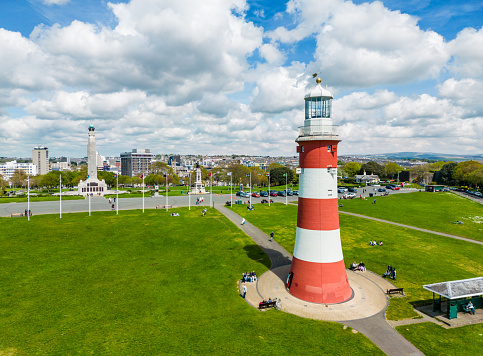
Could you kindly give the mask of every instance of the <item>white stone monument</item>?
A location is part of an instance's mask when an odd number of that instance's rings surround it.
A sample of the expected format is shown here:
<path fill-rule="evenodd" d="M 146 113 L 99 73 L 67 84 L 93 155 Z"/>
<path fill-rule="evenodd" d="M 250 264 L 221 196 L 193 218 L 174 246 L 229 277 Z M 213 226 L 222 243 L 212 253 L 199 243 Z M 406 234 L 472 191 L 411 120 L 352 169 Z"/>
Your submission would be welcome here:
<path fill-rule="evenodd" d="M 82 181 L 78 184 L 79 194 L 85 196 L 91 195 L 94 196 L 102 196 L 106 193 L 107 187 L 105 180 L 99 181 L 97 177 L 97 155 L 96 148 L 95 135 L 94 131 L 95 129 L 93 125 L 90 125 L 89 127 L 87 151 L 88 151 L 88 164 L 87 177 L 86 181 Z"/>
<path fill-rule="evenodd" d="M 191 190 L 191 193 L 189 194 L 206 194 L 205 188 L 203 185 L 201 177 L 201 170 L 198 164 L 197 163 L 197 167 L 195 171 L 195 182 Z"/>

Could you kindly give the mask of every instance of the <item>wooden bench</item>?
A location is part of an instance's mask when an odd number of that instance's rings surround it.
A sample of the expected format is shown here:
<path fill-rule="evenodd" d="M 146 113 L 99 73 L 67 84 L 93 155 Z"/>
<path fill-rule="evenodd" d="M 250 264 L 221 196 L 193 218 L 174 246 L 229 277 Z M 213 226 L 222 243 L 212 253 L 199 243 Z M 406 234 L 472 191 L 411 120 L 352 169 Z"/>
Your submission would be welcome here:
<path fill-rule="evenodd" d="M 403 288 L 396 288 L 392 289 L 387 289 L 386 294 L 391 295 L 391 294 L 402 293 L 400 294 L 404 295 L 403 290 Z"/>
<path fill-rule="evenodd" d="M 260 311 L 261 309 L 265 309 L 273 307 L 276 307 L 276 302 L 272 301 L 273 302 L 261 303 L 260 302 L 259 306 Z"/>
<path fill-rule="evenodd" d="M 11 217 L 23 217 L 24 215 L 24 213 L 13 213 L 12 212 Z"/>
<path fill-rule="evenodd" d="M 161 209 L 172 208 L 172 205 L 166 205 L 168 206 L 164 205 L 158 205 L 157 204 L 156 209 Z"/>

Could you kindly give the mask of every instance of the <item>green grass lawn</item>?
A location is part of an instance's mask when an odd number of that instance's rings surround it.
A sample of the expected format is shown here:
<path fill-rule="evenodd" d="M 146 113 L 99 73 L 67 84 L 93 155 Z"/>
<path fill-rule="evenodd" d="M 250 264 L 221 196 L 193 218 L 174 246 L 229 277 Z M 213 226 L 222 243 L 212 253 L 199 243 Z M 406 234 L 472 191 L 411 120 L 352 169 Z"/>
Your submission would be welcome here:
<path fill-rule="evenodd" d="M 483 269 L 483 246 L 468 242 L 458 240 L 347 215 L 340 214 L 341 239 L 346 267 L 353 261 L 357 262 L 364 261 L 368 269 L 382 275 L 386 270 L 389 263 L 397 269 L 397 279 L 394 283 L 405 290 L 406 298 L 393 298 L 388 309 L 387 318 L 396 320 L 417 316 L 413 309 L 411 303 L 432 299 L 432 294 L 422 288 L 423 284 L 452 280 L 456 280 L 481 276 Z M 269 207 L 265 205 L 257 205 L 254 211 L 247 211 L 244 206 L 232 206 L 234 210 L 242 216 L 268 234 L 274 231 L 276 241 L 282 245 L 288 252 L 293 253 L 295 241 L 297 206 L 276 203 Z M 383 241 L 385 246 L 369 246 L 369 240 Z"/>
<path fill-rule="evenodd" d="M 421 323 L 396 327 L 397 331 L 410 341 L 427 356 L 450 356 L 473 355 L 481 354 L 483 342 L 483 324 L 472 325 L 449 329 L 445 329 L 432 323 Z M 458 345 L 457 349 L 454 345 Z"/>
<path fill-rule="evenodd" d="M 442 193 L 416 192 L 415 193 L 393 194 L 386 197 L 376 197 L 376 204 L 372 204 L 373 199 L 360 200 L 362 199 L 342 200 L 344 206 L 340 210 L 369 216 L 418 227 L 465 237 L 481 241 L 483 241 L 483 205 L 450 192 Z M 463 221 L 463 225 L 452 223 L 458 220 Z"/>
<path fill-rule="evenodd" d="M 71 354 L 142 355 L 237 355 L 241 354 L 276 355 L 311 354 L 345 355 L 350 354 L 383 354 L 380 350 L 364 336 L 343 328 L 340 324 L 304 319 L 275 310 L 260 312 L 249 306 L 238 294 L 238 281 L 243 271 L 254 270 L 260 273 L 266 271 L 270 263 L 266 255 L 233 224 L 214 210 L 210 210 L 206 217 L 201 217 L 201 208 L 179 208 L 180 217 L 172 217 L 164 210 L 124 211 L 119 216 L 112 212 L 96 212 L 89 218 L 87 213 L 65 214 L 61 220 L 55 215 L 34 216 L 31 220 L 0 218 L 0 355 L 66 355 Z"/>
<path fill-rule="evenodd" d="M 25 197 L 4 197 L 0 198 L 0 204 L 2 203 L 27 202 L 28 200 L 27 196 L 23 196 Z M 30 202 L 52 201 L 57 201 L 59 200 L 59 196 L 40 196 L 42 197 L 31 196 L 30 198 Z M 62 196 L 62 200 L 81 200 L 86 199 L 82 196 Z"/>

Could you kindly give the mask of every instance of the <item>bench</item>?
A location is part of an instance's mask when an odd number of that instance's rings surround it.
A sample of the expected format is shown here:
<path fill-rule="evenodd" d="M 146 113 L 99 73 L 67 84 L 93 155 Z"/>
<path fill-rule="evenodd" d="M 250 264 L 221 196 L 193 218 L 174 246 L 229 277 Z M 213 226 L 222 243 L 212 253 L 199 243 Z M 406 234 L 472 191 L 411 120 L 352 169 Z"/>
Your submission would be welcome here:
<path fill-rule="evenodd" d="M 172 208 L 172 205 L 158 205 L 157 204 L 156 209 L 161 209 Z"/>
<path fill-rule="evenodd" d="M 402 293 L 400 294 L 404 295 L 403 290 L 405 288 L 396 288 L 392 289 L 387 289 L 386 294 L 391 295 L 391 294 Z"/>
<path fill-rule="evenodd" d="M 271 301 L 273 302 L 261 303 L 260 302 L 259 307 L 260 311 L 261 309 L 265 309 L 273 307 L 276 307 L 276 303 L 275 301 Z"/>
<path fill-rule="evenodd" d="M 12 212 L 11 217 L 23 217 L 24 215 L 24 213 L 13 213 Z"/>

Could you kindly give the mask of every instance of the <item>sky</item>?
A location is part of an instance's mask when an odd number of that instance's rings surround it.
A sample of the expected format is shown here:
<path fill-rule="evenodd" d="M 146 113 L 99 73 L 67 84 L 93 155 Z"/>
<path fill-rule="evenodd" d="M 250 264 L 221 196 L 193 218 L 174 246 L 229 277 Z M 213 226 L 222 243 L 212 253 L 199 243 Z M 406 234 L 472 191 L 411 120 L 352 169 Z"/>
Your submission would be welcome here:
<path fill-rule="evenodd" d="M 323 85 L 333 94 L 332 121 L 340 130 L 339 155 L 402 152 L 427 152 L 457 154 L 483 154 L 483 1 L 442 1 L 420 0 L 354 1 L 332 0 L 175 0 L 0 0 L 0 156 L 29 157 L 35 145 L 48 146 L 50 156 L 85 157 L 87 153 L 88 125 L 95 125 L 97 149 L 101 155 L 112 156 L 137 148 L 149 148 L 155 154 L 236 154 L 282 156 L 296 155 L 297 128 L 304 122 L 304 97 L 316 84 L 311 74 L 318 73 Z"/>

